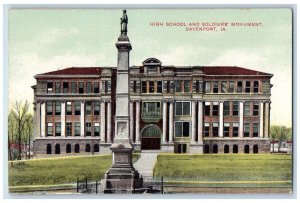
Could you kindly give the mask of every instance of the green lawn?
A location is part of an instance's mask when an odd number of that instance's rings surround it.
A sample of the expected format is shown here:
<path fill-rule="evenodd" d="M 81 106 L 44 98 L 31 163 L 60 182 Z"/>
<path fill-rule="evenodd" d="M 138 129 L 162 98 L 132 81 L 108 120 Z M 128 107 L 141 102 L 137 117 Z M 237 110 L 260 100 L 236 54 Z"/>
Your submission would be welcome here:
<path fill-rule="evenodd" d="M 59 184 L 72 183 L 76 182 L 78 176 L 79 180 L 84 180 L 86 175 L 89 181 L 95 181 L 96 179 L 99 181 L 103 178 L 105 173 L 109 168 L 112 162 L 112 155 L 95 155 L 93 156 L 86 156 L 53 158 L 39 159 L 9 162 L 9 186 L 38 185 L 54 185 Z M 138 154 L 133 154 L 133 161 L 137 160 Z"/>
<path fill-rule="evenodd" d="M 163 176 L 167 182 L 175 184 L 193 184 L 205 186 L 258 186 L 256 185 L 265 186 L 291 186 L 292 174 L 292 159 L 291 155 L 210 155 L 182 155 L 162 154 L 158 156 L 157 163 L 154 170 L 154 175 L 157 179 Z"/>

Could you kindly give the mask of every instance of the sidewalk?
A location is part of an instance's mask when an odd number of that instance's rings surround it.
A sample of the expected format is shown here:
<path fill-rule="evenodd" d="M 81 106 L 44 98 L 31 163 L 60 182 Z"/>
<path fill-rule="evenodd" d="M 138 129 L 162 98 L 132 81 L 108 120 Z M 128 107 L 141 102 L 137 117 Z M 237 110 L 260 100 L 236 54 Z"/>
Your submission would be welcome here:
<path fill-rule="evenodd" d="M 157 160 L 157 153 L 141 153 L 141 157 L 138 160 L 134 165 L 134 167 L 143 177 L 144 181 L 152 179 L 153 175 L 153 170 Z"/>

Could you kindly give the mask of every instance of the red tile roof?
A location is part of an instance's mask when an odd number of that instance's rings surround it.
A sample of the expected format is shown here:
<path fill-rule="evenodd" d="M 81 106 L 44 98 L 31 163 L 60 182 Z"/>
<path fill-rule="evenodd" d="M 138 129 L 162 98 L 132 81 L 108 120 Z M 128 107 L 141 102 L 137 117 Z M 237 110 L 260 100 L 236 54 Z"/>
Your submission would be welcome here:
<path fill-rule="evenodd" d="M 207 67 L 202 67 L 202 71 L 207 75 L 264 75 L 268 76 L 267 75 L 271 76 L 273 74 L 270 74 L 253 70 L 239 67 L 231 66 L 205 66 Z"/>
<path fill-rule="evenodd" d="M 67 68 L 55 71 L 47 72 L 48 73 L 37 74 L 40 75 L 97 75 L 101 74 L 101 70 L 103 70 L 99 67 L 70 67 L 72 68 Z"/>

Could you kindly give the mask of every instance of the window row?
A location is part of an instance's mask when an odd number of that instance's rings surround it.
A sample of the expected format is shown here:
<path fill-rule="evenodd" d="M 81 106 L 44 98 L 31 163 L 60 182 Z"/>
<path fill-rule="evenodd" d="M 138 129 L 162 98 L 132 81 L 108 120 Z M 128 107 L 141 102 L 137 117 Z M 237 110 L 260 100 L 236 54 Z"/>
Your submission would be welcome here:
<path fill-rule="evenodd" d="M 204 144 L 204 152 L 205 154 L 210 153 L 219 153 L 219 146 L 217 144 L 213 144 L 211 148 L 210 145 L 206 144 L 205 146 Z M 234 144 L 232 147 L 232 153 L 238 153 L 239 151 L 238 147 L 239 148 L 237 144 Z M 248 145 L 244 145 L 244 150 L 243 150 L 245 154 L 249 154 L 250 152 L 250 146 Z M 224 153 L 230 153 L 230 148 L 228 144 L 225 144 L 224 147 Z M 258 153 L 258 146 L 259 145 L 255 144 L 252 149 L 252 151 L 254 154 Z"/>
<path fill-rule="evenodd" d="M 66 136 L 80 136 L 81 134 L 81 123 L 79 122 L 66 122 L 65 133 Z M 85 131 L 84 129 L 85 136 L 100 136 L 100 123 L 96 122 L 95 123 L 87 122 L 85 124 Z M 55 123 L 54 127 L 52 122 L 48 122 L 47 125 L 47 136 L 61 136 L 62 132 L 61 127 L 61 122 L 55 122 L 54 125 Z"/>
<path fill-rule="evenodd" d="M 239 123 L 227 123 L 225 122 L 223 126 L 223 136 L 226 137 L 238 137 L 239 133 Z M 243 130 L 243 137 L 258 137 L 259 135 L 259 123 L 244 123 Z M 211 123 L 204 123 L 204 137 L 218 137 L 219 135 L 219 123 L 217 122 L 213 122 Z"/>
<path fill-rule="evenodd" d="M 205 93 L 259 93 L 259 85 L 260 87 L 259 81 L 205 81 Z"/>
<path fill-rule="evenodd" d="M 100 115 L 100 102 L 98 101 L 86 101 L 84 105 L 85 110 L 84 108 L 85 115 Z M 81 103 L 80 101 L 76 101 L 74 102 L 68 101 L 70 102 L 66 102 L 65 114 L 68 115 L 81 115 Z M 49 115 L 61 115 L 62 108 L 61 107 L 62 102 L 58 102 L 60 101 L 56 102 L 46 102 L 46 114 Z"/>
<path fill-rule="evenodd" d="M 175 92 L 180 92 L 184 93 L 191 92 L 192 89 L 191 84 L 192 86 L 191 80 L 176 80 L 175 83 L 175 85 L 173 81 L 164 81 L 164 91 L 168 93 L 173 93 L 174 85 L 175 87 Z M 162 93 L 163 91 L 163 82 L 161 81 L 141 81 L 141 93 Z M 138 85 L 137 87 L 137 81 L 133 81 L 133 91 L 136 92 L 137 92 Z"/>
<path fill-rule="evenodd" d="M 55 144 L 55 148 L 54 152 L 55 154 L 59 154 L 61 153 L 61 149 L 60 144 Z M 46 149 L 46 154 L 52 154 L 52 146 L 51 144 L 47 144 Z M 68 143 L 66 146 L 66 153 L 72 153 L 72 148 L 71 144 Z M 79 144 L 75 144 L 74 147 L 74 153 L 80 153 L 80 146 Z M 97 152 L 101 151 L 99 149 L 99 144 L 94 144 L 93 148 L 93 152 Z M 85 145 L 85 152 L 91 152 L 91 146 L 89 143 Z"/>
<path fill-rule="evenodd" d="M 67 94 L 69 93 L 74 94 L 85 94 L 83 93 L 90 94 L 96 94 L 100 93 L 100 89 L 99 82 L 64 82 L 58 81 L 56 82 L 47 82 L 47 93 L 51 93 L 60 94 L 62 93 Z M 106 93 L 109 93 L 111 89 L 111 81 L 102 81 L 102 87 L 103 87 L 102 91 Z"/>
<path fill-rule="evenodd" d="M 239 116 L 240 106 L 240 102 L 238 101 L 224 101 L 223 106 L 223 116 Z M 246 116 L 259 116 L 260 104 L 259 102 L 244 102 L 244 104 L 243 111 L 244 109 L 243 115 Z M 205 102 L 204 113 L 205 116 L 219 116 L 219 102 Z"/>
<path fill-rule="evenodd" d="M 142 114 L 145 115 L 157 115 L 161 113 L 161 102 L 143 102 Z M 187 101 L 188 102 L 183 101 L 185 102 L 175 102 L 175 115 L 178 116 L 190 116 L 191 114 L 191 102 Z"/>

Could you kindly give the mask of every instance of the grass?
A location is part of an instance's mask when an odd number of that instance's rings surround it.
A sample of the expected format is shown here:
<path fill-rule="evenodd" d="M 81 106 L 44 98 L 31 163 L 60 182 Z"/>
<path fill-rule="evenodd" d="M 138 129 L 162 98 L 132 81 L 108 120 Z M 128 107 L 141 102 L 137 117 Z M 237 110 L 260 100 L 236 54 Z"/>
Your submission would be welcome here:
<path fill-rule="evenodd" d="M 171 184 L 192 184 L 202 186 L 216 186 L 214 185 L 225 186 L 265 186 L 291 186 L 292 174 L 292 159 L 291 155 L 210 155 L 169 155 L 163 154 L 158 156 L 157 163 L 154 170 L 154 176 L 157 178 L 163 176 L 166 181 Z"/>
<path fill-rule="evenodd" d="M 9 186 L 23 186 L 46 185 L 56 185 L 60 184 L 73 183 L 77 181 L 77 176 L 79 180 L 85 180 L 85 176 L 88 176 L 88 181 L 92 181 L 99 180 L 103 178 L 105 173 L 111 165 L 112 161 L 112 155 L 94 155 L 96 156 L 64 157 L 54 158 L 38 159 L 19 161 L 15 161 L 9 162 Z M 139 155 L 135 154 L 133 156 L 133 161 L 137 160 Z"/>

